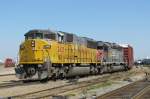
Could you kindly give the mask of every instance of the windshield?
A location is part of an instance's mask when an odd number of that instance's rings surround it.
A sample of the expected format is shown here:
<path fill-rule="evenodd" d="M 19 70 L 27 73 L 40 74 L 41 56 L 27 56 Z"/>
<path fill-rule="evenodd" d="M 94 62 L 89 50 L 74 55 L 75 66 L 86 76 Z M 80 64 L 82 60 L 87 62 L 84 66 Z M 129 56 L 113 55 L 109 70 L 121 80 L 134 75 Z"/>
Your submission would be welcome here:
<path fill-rule="evenodd" d="M 55 40 L 56 39 L 56 35 L 54 34 L 45 34 L 44 37 L 44 39 L 50 39 Z"/>
<path fill-rule="evenodd" d="M 43 34 L 41 33 L 35 33 L 35 39 L 43 39 Z"/>
<path fill-rule="evenodd" d="M 30 33 L 26 35 L 25 34 L 25 39 L 43 39 L 43 34 L 41 33 Z"/>
<path fill-rule="evenodd" d="M 25 35 L 25 39 L 47 39 L 56 40 L 56 34 L 50 33 L 52 34 L 48 34 L 38 33 L 29 33 Z"/>

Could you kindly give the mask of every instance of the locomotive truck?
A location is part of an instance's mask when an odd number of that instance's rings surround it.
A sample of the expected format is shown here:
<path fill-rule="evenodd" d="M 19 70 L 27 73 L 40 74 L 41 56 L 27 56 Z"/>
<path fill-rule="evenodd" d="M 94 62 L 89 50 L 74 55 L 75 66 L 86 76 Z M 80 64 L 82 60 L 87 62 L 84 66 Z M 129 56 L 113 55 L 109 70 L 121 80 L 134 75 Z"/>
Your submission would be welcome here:
<path fill-rule="evenodd" d="M 133 60 L 133 49 L 131 46 L 127 45 L 125 46 L 114 43 L 99 41 L 97 41 L 93 39 L 85 37 L 80 37 L 72 33 L 63 32 L 61 31 L 56 31 L 46 30 L 34 29 L 36 30 L 31 30 L 27 32 L 24 36 L 25 36 L 25 40 L 20 44 L 19 55 L 19 61 L 15 69 L 16 75 L 19 79 L 23 79 L 30 80 L 36 79 L 41 80 L 49 78 L 56 79 L 60 79 L 68 77 L 79 76 L 87 75 L 100 74 L 108 72 L 120 71 L 127 70 L 131 68 L 132 68 Z"/>

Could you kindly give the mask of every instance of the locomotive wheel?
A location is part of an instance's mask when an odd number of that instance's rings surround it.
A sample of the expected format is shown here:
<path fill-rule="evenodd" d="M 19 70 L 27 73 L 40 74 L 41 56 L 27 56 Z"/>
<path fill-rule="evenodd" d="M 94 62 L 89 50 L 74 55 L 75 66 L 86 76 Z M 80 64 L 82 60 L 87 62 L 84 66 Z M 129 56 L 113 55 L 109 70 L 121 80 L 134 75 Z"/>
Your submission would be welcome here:
<path fill-rule="evenodd" d="M 57 78 L 55 72 L 51 77 L 52 80 L 56 81 Z"/>
<path fill-rule="evenodd" d="M 30 75 L 31 75 L 31 76 L 36 74 L 36 69 L 33 67 L 29 67 L 27 70 L 27 74 Z"/>
<path fill-rule="evenodd" d="M 62 80 L 65 78 L 63 74 L 64 73 L 60 73 L 59 78 Z"/>
<path fill-rule="evenodd" d="M 49 80 L 49 78 L 47 77 L 39 81 L 42 83 L 48 82 Z"/>
<path fill-rule="evenodd" d="M 101 75 L 102 73 L 103 75 L 104 71 L 101 67 L 100 72 Z"/>

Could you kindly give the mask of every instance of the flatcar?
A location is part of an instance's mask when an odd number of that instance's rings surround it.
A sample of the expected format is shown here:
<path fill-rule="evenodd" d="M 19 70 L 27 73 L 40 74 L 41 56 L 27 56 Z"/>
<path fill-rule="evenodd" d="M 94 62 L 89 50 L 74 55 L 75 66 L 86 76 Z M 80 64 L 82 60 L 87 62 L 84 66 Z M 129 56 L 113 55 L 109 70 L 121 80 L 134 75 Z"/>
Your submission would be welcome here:
<path fill-rule="evenodd" d="M 34 30 L 31 30 L 25 34 L 25 40 L 20 44 L 19 55 L 19 60 L 17 65 L 15 69 L 16 75 L 19 79 L 36 79 L 41 80 L 49 78 L 56 79 L 60 79 L 68 77 L 79 76 L 87 75 L 100 74 L 107 72 L 111 72 L 130 69 L 129 68 L 129 64 L 131 66 L 132 60 L 127 56 L 131 56 L 134 53 L 128 53 L 125 49 L 125 48 L 115 43 L 105 42 L 101 41 L 97 41 L 93 39 L 85 37 L 80 37 L 72 33 L 70 33 L 59 31 L 43 30 L 38 29 Z"/>

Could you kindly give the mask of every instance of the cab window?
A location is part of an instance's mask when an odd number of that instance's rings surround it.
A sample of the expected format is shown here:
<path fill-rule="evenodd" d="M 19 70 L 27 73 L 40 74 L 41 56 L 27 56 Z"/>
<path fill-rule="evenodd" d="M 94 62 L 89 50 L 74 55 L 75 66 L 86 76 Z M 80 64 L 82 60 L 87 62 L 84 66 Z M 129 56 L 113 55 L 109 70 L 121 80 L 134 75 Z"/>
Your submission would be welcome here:
<path fill-rule="evenodd" d="M 35 33 L 35 39 L 43 39 L 43 34 L 41 33 Z"/>
<path fill-rule="evenodd" d="M 44 39 L 49 39 L 56 40 L 56 35 L 54 34 L 45 34 L 44 37 Z"/>
<path fill-rule="evenodd" d="M 34 34 L 27 34 L 29 35 L 25 35 L 25 39 L 34 39 Z"/>
<path fill-rule="evenodd" d="M 32 33 L 27 35 L 26 34 L 25 39 L 43 39 L 43 34 L 41 33 Z"/>

